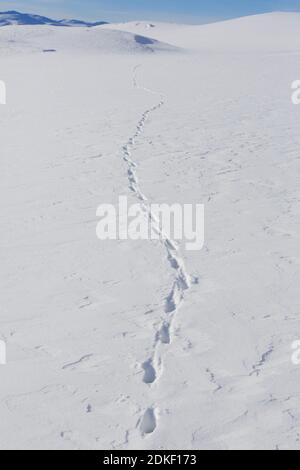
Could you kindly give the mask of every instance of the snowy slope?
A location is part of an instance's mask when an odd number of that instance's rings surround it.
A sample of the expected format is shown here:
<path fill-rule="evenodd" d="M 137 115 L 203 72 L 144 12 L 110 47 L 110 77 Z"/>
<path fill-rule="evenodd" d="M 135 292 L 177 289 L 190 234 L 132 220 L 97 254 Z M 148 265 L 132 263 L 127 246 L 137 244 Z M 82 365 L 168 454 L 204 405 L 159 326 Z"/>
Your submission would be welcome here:
<path fill-rule="evenodd" d="M 17 25 L 40 25 L 63 26 L 71 26 L 92 27 L 107 24 L 106 22 L 96 22 L 94 23 L 77 20 L 70 20 L 66 19 L 62 20 L 54 20 L 43 16 L 17 12 L 19 11 L 8 11 L 4 12 L 0 12 L 0 26 Z"/>
<path fill-rule="evenodd" d="M 161 41 L 193 50 L 244 51 L 279 51 L 283 52 L 294 51 L 300 51 L 300 40 L 299 36 L 300 22 L 300 13 L 289 13 L 277 12 L 261 15 L 257 15 L 206 25 L 188 25 L 148 22 L 136 22 L 105 25 L 105 28 L 117 29 L 134 33 L 143 34 Z"/>
<path fill-rule="evenodd" d="M 292 364 L 292 342 L 300 339 L 299 294 L 300 271 L 299 254 L 300 107 L 290 104 L 291 82 L 300 78 L 300 63 L 295 60 L 300 33 L 297 27 L 298 15 L 259 16 L 202 27 L 176 26 L 138 27 L 130 32 L 45 26 L 10 26 L 0 29 L 1 80 L 7 83 L 7 106 L 0 106 L 1 175 L 0 196 L 0 284 L 1 288 L 0 339 L 7 342 L 7 366 L 0 366 L 0 449 L 299 449 L 300 401 L 299 395 L 300 367 Z M 120 195 L 128 196 L 130 204 L 138 202 L 139 190 L 147 197 L 146 203 L 204 203 L 206 215 L 206 239 L 203 251 L 187 252 L 182 245 L 177 251 L 157 241 L 101 241 L 96 238 L 97 208 L 101 203 L 117 203 Z M 161 42 L 152 44 L 136 41 L 136 35 L 156 38 Z M 192 53 L 174 53 L 174 45 L 194 49 Z M 133 184 L 128 152 L 134 164 L 137 183 Z M 282 35 L 271 33 L 273 22 Z M 241 31 L 239 44 L 234 43 L 237 31 Z M 57 53 L 41 53 L 46 49 L 57 49 Z M 180 291 L 173 293 L 180 276 Z"/>
<path fill-rule="evenodd" d="M 96 52 L 99 53 L 148 53 L 168 51 L 177 51 L 176 47 L 136 34 L 119 31 L 103 30 L 101 26 L 89 29 L 83 28 L 71 28 L 63 27 L 59 28 L 45 25 L 41 26 L 24 26 L 16 25 L 0 29 L 0 55 L 4 55 L 16 53 L 29 53 L 47 51 L 77 53 L 79 52 L 89 54 Z"/>

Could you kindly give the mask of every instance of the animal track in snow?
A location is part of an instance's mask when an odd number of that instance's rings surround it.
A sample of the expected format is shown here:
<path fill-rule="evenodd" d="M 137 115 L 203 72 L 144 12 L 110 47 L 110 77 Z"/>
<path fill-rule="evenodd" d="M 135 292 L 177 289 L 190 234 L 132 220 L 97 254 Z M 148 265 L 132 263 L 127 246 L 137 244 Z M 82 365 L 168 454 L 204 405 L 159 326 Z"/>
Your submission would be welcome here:
<path fill-rule="evenodd" d="M 156 371 L 153 365 L 153 363 L 152 359 L 147 360 L 149 361 L 144 362 L 142 366 L 144 371 L 144 377 L 143 379 L 144 383 L 149 384 L 150 384 L 154 383 L 157 377 Z"/>
<path fill-rule="evenodd" d="M 141 423 L 140 427 L 142 434 L 150 434 L 154 432 L 156 428 L 157 424 L 156 410 L 153 408 L 148 408 L 144 414 Z"/>
<path fill-rule="evenodd" d="M 170 344 L 171 340 L 170 339 L 170 324 L 166 322 L 164 322 L 157 336 L 157 340 L 161 341 L 162 344 Z"/>
<path fill-rule="evenodd" d="M 127 172 L 129 188 L 142 203 L 143 209 L 151 224 L 152 229 L 160 238 L 166 250 L 168 261 L 171 267 L 175 272 L 175 280 L 171 291 L 165 302 L 164 312 L 167 316 L 156 333 L 152 358 L 145 361 L 142 365 L 144 373 L 143 382 L 147 384 L 152 384 L 156 383 L 160 373 L 161 364 L 160 345 L 164 346 L 171 343 L 171 331 L 172 323 L 176 314 L 184 299 L 184 294 L 191 286 L 191 280 L 185 269 L 184 259 L 180 255 L 179 249 L 177 245 L 174 241 L 167 237 L 160 225 L 160 220 L 152 213 L 151 206 L 140 185 L 137 170 L 138 166 L 132 157 L 132 153 L 136 140 L 143 132 L 145 125 L 151 114 L 160 109 L 164 104 L 164 98 L 162 94 L 140 86 L 137 79 L 137 72 L 140 66 L 136 66 L 134 70 L 133 81 L 134 87 L 160 97 L 160 101 L 156 105 L 145 111 L 137 125 L 135 133 L 122 148 L 122 156 L 128 167 Z M 149 434 L 155 431 L 157 425 L 156 412 L 154 408 L 148 408 L 144 414 L 140 425 L 142 434 Z"/>

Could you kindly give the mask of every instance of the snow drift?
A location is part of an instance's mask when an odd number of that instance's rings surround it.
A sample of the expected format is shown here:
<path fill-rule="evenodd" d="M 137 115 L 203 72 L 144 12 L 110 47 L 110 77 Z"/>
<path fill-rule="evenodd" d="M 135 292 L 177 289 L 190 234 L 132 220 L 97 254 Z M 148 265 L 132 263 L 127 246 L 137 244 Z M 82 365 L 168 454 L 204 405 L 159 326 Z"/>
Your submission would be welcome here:
<path fill-rule="evenodd" d="M 295 51 L 300 52 L 300 13 L 290 13 L 276 12 L 261 15 L 257 15 L 216 23 L 205 25 L 185 25 L 165 23 L 134 22 L 119 24 L 115 24 L 105 25 L 104 28 L 109 28 L 127 31 L 134 33 L 144 34 L 155 39 L 192 50 L 204 50 L 239 51 L 243 50 L 256 51 L 280 51 L 278 52 Z"/>

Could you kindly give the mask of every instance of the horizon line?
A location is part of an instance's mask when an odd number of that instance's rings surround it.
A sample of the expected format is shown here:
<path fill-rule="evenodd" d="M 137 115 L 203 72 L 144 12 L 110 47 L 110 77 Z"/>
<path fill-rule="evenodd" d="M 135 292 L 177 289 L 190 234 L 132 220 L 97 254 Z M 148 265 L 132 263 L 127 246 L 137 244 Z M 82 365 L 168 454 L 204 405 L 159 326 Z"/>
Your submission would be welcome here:
<path fill-rule="evenodd" d="M 2 14 L 15 13 L 23 15 L 37 16 L 45 18 L 56 21 L 69 20 L 74 20 L 86 22 L 90 21 L 91 22 L 104 21 L 110 24 L 117 24 L 137 22 L 144 22 L 163 23 L 178 24 L 197 25 L 202 26 L 206 24 L 210 24 L 229 21 L 234 20 L 250 17 L 267 15 L 268 14 L 280 13 L 284 14 L 293 13 L 300 13 L 300 10 L 292 9 L 287 10 L 270 10 L 258 13 L 254 13 L 245 15 L 237 16 L 230 16 L 222 18 L 212 18 L 210 19 L 206 18 L 207 22 L 202 23 L 198 23 L 194 22 L 192 23 L 180 22 L 172 20 L 167 21 L 165 20 L 156 20 L 149 18 L 142 17 L 138 19 L 130 19 L 118 21 L 105 20 L 104 18 L 98 19 L 100 17 L 95 17 L 92 19 L 88 19 L 76 18 L 73 16 L 66 16 L 62 18 L 54 18 L 56 17 L 55 13 L 53 17 L 45 14 L 41 14 L 36 12 L 26 12 L 18 10 L 10 10 L 0 11 L 0 15 Z"/>

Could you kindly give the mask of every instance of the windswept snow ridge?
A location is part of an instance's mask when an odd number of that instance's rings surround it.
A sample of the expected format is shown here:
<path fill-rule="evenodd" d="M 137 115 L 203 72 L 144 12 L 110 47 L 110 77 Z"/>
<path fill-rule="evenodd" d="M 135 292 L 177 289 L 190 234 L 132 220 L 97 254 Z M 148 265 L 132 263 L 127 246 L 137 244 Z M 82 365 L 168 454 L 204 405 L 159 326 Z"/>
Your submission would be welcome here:
<path fill-rule="evenodd" d="M 156 334 L 152 352 L 152 356 L 145 361 L 142 366 L 144 373 L 143 380 L 145 384 L 154 384 L 158 379 L 162 372 L 162 354 L 161 345 L 170 344 L 172 337 L 172 325 L 174 318 L 184 299 L 184 294 L 191 286 L 191 280 L 186 270 L 183 258 L 180 254 L 179 249 L 176 243 L 165 235 L 160 225 L 160 221 L 154 215 L 151 210 L 151 206 L 146 195 L 142 191 L 137 172 L 137 164 L 132 158 L 132 153 L 137 139 L 143 132 L 146 123 L 150 116 L 164 105 L 165 101 L 164 95 L 160 93 L 139 85 L 137 74 L 140 66 L 136 66 L 134 70 L 133 81 L 134 87 L 149 93 L 156 95 L 160 98 L 159 102 L 151 108 L 146 110 L 138 123 L 135 134 L 131 137 L 122 149 L 123 160 L 128 164 L 128 178 L 130 190 L 136 195 L 137 199 L 141 202 L 143 209 L 151 224 L 152 229 L 159 235 L 164 245 L 171 268 L 175 270 L 175 280 L 171 290 L 165 302 L 164 310 L 166 317 Z M 150 434 L 156 429 L 155 409 L 148 407 L 141 421 L 141 428 L 142 434 Z"/>

